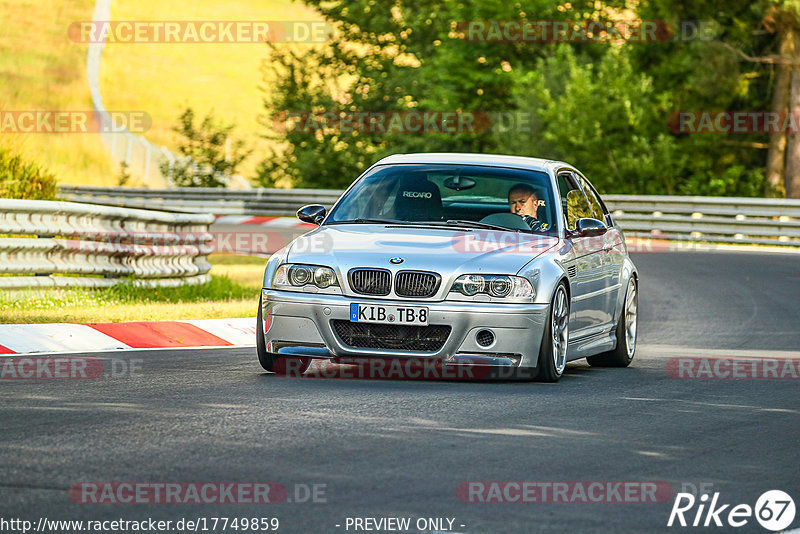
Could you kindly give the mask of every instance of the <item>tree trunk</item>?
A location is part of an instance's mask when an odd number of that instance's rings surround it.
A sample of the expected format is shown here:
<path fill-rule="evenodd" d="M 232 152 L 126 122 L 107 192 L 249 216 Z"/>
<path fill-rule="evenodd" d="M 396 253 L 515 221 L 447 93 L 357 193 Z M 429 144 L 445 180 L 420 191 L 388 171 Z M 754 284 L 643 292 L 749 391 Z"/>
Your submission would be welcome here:
<path fill-rule="evenodd" d="M 797 120 L 800 116 L 800 65 L 795 63 L 791 65 L 791 82 L 790 113 L 794 114 L 794 119 L 789 123 L 794 126 L 787 135 L 786 158 L 786 165 L 784 179 L 786 198 L 800 198 L 800 130 L 797 126 Z M 798 41 L 798 33 L 792 29 L 787 36 L 792 39 L 792 58 L 797 61 L 797 53 L 800 48 Z"/>
<path fill-rule="evenodd" d="M 777 131 L 770 134 L 770 140 L 767 161 L 767 179 L 768 185 L 765 193 L 767 197 L 783 197 L 785 193 L 784 175 L 786 159 L 787 133 L 783 131 Z M 782 116 L 789 111 L 790 101 L 791 71 L 789 65 L 778 64 L 773 94 L 772 111 Z M 787 58 L 794 56 L 792 49 L 793 36 L 791 31 L 781 36 L 780 55 Z"/>

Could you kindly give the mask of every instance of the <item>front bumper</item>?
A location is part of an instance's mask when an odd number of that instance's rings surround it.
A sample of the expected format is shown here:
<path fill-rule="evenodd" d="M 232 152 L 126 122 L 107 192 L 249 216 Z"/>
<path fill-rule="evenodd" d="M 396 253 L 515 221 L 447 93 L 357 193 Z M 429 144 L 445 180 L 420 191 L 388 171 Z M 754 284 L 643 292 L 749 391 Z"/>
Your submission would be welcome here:
<path fill-rule="evenodd" d="M 262 315 L 267 351 L 278 354 L 328 359 L 336 361 L 355 360 L 367 358 L 410 358 L 439 360 L 448 364 L 468 363 L 493 366 L 536 368 L 549 306 L 545 304 L 503 304 L 484 302 L 430 302 L 406 300 L 401 301 L 263 289 L 261 297 Z M 439 350 L 432 352 L 354 347 L 346 345 L 336 333 L 332 324 L 333 320 L 350 321 L 350 304 L 355 302 L 392 306 L 403 305 L 428 307 L 429 313 L 428 325 L 449 325 L 451 330 L 446 340 Z M 492 330 L 495 338 L 494 343 L 485 348 L 478 344 L 475 334 L 484 329 Z"/>

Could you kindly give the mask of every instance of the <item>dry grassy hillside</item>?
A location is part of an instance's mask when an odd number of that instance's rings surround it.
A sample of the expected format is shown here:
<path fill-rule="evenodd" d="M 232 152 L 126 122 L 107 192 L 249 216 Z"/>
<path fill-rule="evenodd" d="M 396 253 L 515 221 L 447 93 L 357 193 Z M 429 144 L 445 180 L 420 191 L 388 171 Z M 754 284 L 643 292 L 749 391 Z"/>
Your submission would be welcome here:
<path fill-rule="evenodd" d="M 243 170 L 246 176 L 260 160 L 258 147 L 264 147 L 256 117 L 263 112 L 260 65 L 269 59 L 266 46 L 262 44 L 117 44 L 106 45 L 101 72 L 101 89 L 107 110 L 144 110 L 153 118 L 153 126 L 145 136 L 153 142 L 172 148 L 176 142 L 171 130 L 184 107 L 191 106 L 201 116 L 213 109 L 218 117 L 237 124 L 237 131 L 256 151 Z M 95 0 L 0 0 L 0 110 L 91 110 L 85 63 L 87 45 L 70 41 L 66 30 L 72 22 L 91 20 Z M 112 20 L 319 20 L 319 16 L 299 2 L 288 0 L 191 0 L 115 0 L 112 5 Z M 98 137 L 91 134 L 19 134 L 11 136 L 1 134 L 0 142 L 15 147 L 53 171 L 62 183 L 81 184 L 116 184 L 119 170 L 110 161 Z"/>
<path fill-rule="evenodd" d="M 0 0 L 0 109 L 8 111 L 49 110 L 92 110 L 85 67 L 87 45 L 77 44 L 68 39 L 66 30 L 70 21 L 90 19 L 93 11 L 94 0 Z M 14 134 L 0 133 L 0 143 L 14 148 L 55 173 L 61 182 L 96 184 L 113 182 L 113 172 L 105 151 L 97 136 L 89 134 Z"/>

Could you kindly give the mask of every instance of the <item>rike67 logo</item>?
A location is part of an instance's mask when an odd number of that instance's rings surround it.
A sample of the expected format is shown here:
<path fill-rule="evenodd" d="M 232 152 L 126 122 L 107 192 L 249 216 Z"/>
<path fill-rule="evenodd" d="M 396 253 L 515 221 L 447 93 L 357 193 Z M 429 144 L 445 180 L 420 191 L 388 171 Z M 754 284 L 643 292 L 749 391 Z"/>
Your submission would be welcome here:
<path fill-rule="evenodd" d="M 754 507 L 747 504 L 738 504 L 734 505 L 720 502 L 720 493 L 716 492 L 711 496 L 704 494 L 697 498 L 692 493 L 677 493 L 668 521 L 667 526 L 695 527 L 724 526 L 737 528 L 747 525 L 755 517 L 756 521 L 765 529 L 776 532 L 786 529 L 794 521 L 796 509 L 793 499 L 786 493 L 780 490 L 771 490 L 762 494 L 757 500 Z"/>

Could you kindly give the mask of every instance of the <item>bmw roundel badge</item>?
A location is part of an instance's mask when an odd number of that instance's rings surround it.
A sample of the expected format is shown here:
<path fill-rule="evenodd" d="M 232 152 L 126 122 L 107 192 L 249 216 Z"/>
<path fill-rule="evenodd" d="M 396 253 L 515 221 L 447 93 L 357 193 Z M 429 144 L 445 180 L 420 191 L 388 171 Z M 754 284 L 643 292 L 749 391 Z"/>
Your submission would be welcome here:
<path fill-rule="evenodd" d="M 399 264 L 403 262 L 404 260 L 403 258 L 399 257 L 394 257 L 389 260 L 391 264 Z"/>

